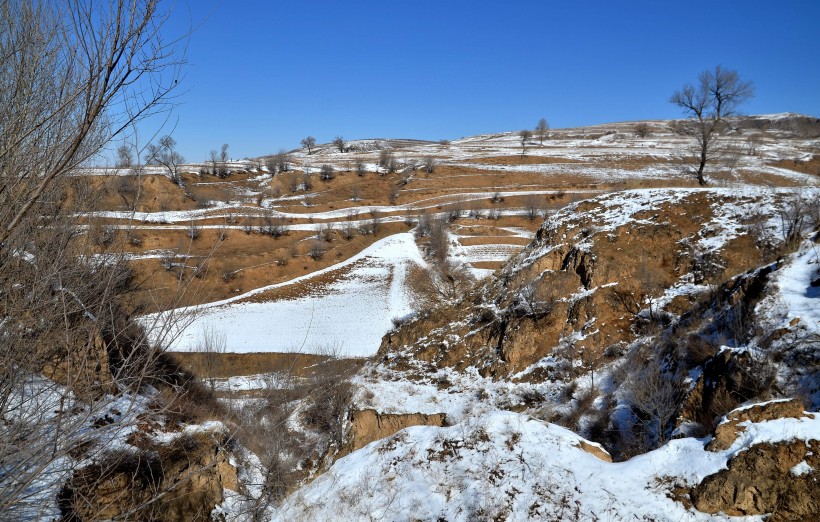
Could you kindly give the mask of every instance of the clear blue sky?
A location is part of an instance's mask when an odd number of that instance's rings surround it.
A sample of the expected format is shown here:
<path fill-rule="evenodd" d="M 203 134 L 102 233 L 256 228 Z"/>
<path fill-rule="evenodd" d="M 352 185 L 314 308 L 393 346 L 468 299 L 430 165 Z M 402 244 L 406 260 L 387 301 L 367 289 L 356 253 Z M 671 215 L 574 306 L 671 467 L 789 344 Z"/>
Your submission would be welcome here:
<path fill-rule="evenodd" d="M 232 158 L 251 157 L 297 147 L 301 138 L 311 134 L 324 143 L 339 135 L 347 139 L 379 137 L 441 139 L 534 127 L 542 116 L 555 128 L 618 121 L 680 117 L 667 98 L 686 81 L 693 81 L 702 70 L 722 63 L 756 84 L 756 97 L 742 109 L 749 114 L 793 111 L 820 117 L 820 1 L 662 1 L 521 1 L 517 2 L 461 1 L 333 1 L 177 0 L 168 32 L 180 34 L 190 23 L 199 24 L 189 39 L 182 96 L 174 116 L 177 146 L 189 161 L 205 160 L 209 150 L 229 142 Z"/>

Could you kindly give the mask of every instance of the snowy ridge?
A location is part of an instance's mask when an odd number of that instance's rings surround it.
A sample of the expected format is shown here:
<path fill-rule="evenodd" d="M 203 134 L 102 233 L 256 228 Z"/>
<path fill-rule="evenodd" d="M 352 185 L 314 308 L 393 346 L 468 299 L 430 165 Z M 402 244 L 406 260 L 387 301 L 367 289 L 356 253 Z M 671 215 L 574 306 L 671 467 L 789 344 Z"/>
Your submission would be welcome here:
<path fill-rule="evenodd" d="M 561 520 L 634 519 L 673 520 L 725 520 L 729 517 L 704 514 L 670 498 L 672 487 L 698 484 L 703 478 L 724 468 L 729 458 L 756 443 L 813 438 L 820 430 L 820 419 L 782 419 L 748 426 L 748 431 L 729 451 L 706 452 L 703 439 L 676 439 L 661 448 L 621 463 L 608 463 L 581 448 L 582 444 L 592 444 L 566 429 L 511 412 L 477 412 L 473 418 L 447 428 L 413 427 L 374 443 L 336 462 L 329 471 L 290 497 L 273 515 L 272 520 L 359 520 L 369 517 L 393 520 L 436 520 L 461 521 L 496 519 L 515 520 L 554 519 Z M 743 520 L 760 520 L 764 517 L 747 517 Z"/>

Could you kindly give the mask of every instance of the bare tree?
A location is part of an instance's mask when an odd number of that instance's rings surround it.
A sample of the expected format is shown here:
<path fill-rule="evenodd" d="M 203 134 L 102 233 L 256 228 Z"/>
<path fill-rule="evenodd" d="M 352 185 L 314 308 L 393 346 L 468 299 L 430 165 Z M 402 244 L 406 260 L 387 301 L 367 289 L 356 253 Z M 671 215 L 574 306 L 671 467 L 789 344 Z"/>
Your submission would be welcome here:
<path fill-rule="evenodd" d="M 211 165 L 211 174 L 217 177 L 219 169 L 219 157 L 218 153 L 215 149 L 211 149 L 209 153 L 209 161 Z"/>
<path fill-rule="evenodd" d="M 280 149 L 278 153 L 274 156 L 276 167 L 279 173 L 286 172 L 290 170 L 291 166 L 290 167 L 291 157 L 284 149 Z"/>
<path fill-rule="evenodd" d="M 157 28 L 162 24 L 163 15 L 158 13 L 154 1 L 137 1 L 132 5 L 120 0 L 107 9 L 82 3 L 72 4 L 58 12 L 56 5 L 30 2 L 0 2 L 0 114 L 0 172 L 15 172 L 13 190 L 4 192 L 4 196 L 19 199 L 14 205 L 3 199 L 3 222 L 0 244 L 4 243 L 56 178 L 72 170 L 99 152 L 104 145 L 131 127 L 134 122 L 162 108 L 168 103 L 170 91 L 176 84 L 179 61 L 170 46 L 161 41 Z"/>
<path fill-rule="evenodd" d="M 393 152 L 388 149 L 384 149 L 380 152 L 379 159 L 379 165 L 384 168 L 385 168 L 387 173 L 391 173 L 396 171 L 398 167 L 398 162 Z"/>
<path fill-rule="evenodd" d="M 278 164 L 277 159 L 275 155 L 265 157 L 264 164 L 268 172 L 272 175 L 276 174 L 278 170 Z"/>
<path fill-rule="evenodd" d="M 343 138 L 344 137 L 338 136 L 334 138 L 333 142 L 332 142 L 335 147 L 338 148 L 340 153 L 346 152 L 345 151 L 345 142 Z"/>
<path fill-rule="evenodd" d="M 683 380 L 685 376 L 680 372 L 665 367 L 663 360 L 656 356 L 640 364 L 639 368 L 631 372 L 625 386 L 628 390 L 630 407 L 637 425 L 640 429 L 643 440 L 643 449 L 647 450 L 662 445 L 668 441 L 670 426 L 676 415 L 685 391 Z"/>
<path fill-rule="evenodd" d="M 171 181 L 177 185 L 181 185 L 182 181 L 179 170 L 181 164 L 185 161 L 183 156 L 175 150 L 176 144 L 175 140 L 171 135 L 166 135 L 161 137 L 157 143 L 148 144 L 147 149 L 146 164 L 161 165 L 168 171 L 168 175 Z"/>
<path fill-rule="evenodd" d="M 641 138 L 645 138 L 650 134 L 650 130 L 648 124 L 644 122 L 641 122 L 636 125 L 635 129 L 635 133 L 637 137 Z"/>
<path fill-rule="evenodd" d="M 686 83 L 683 88 L 672 95 L 670 102 L 679 107 L 690 120 L 693 133 L 698 146 L 698 165 L 695 175 L 700 185 L 707 185 L 704 173 L 707 163 L 719 151 L 718 142 L 719 134 L 726 129 L 725 118 L 736 114 L 739 106 L 753 96 L 754 88 L 752 82 L 742 80 L 737 72 L 718 65 L 715 69 L 702 72 L 696 85 Z"/>
<path fill-rule="evenodd" d="M 539 138 L 541 146 L 543 145 L 543 141 L 548 137 L 549 125 L 546 119 L 541 118 L 538 123 L 535 129 Z"/>
<path fill-rule="evenodd" d="M 201 334 L 200 345 L 199 349 L 202 354 L 202 365 L 205 376 L 211 389 L 214 390 L 216 386 L 217 378 L 221 376 L 222 364 L 226 350 L 227 340 L 226 335 L 222 332 L 209 325 L 207 325 Z"/>
<path fill-rule="evenodd" d="M 420 232 L 424 233 L 425 229 L 429 238 L 426 251 L 429 257 L 442 264 L 447 263 L 450 251 L 450 238 L 448 222 L 440 217 L 434 218 L 429 218 Z"/>
<path fill-rule="evenodd" d="M 519 132 L 519 136 L 521 141 L 522 149 L 522 154 L 526 154 L 526 146 L 527 142 L 532 138 L 532 132 L 527 129 L 525 129 Z"/>
<path fill-rule="evenodd" d="M 218 177 L 223 178 L 227 177 L 228 173 L 228 169 L 227 164 L 229 157 L 228 151 L 229 145 L 224 143 L 221 147 L 219 155 L 219 168 L 217 173 Z"/>
<path fill-rule="evenodd" d="M 312 154 L 312 148 L 316 145 L 316 141 L 315 137 L 311 136 L 307 136 L 307 137 L 301 140 L 300 143 L 302 146 L 308 149 L 308 154 Z"/>
<path fill-rule="evenodd" d="M 116 166 L 119 168 L 126 168 L 131 167 L 134 163 L 134 158 L 132 148 L 129 144 L 125 143 L 117 147 L 117 155 Z"/>
<path fill-rule="evenodd" d="M 525 207 L 525 212 L 527 217 L 530 221 L 534 221 L 541 214 L 543 207 L 544 209 L 545 202 L 543 198 L 533 194 L 526 196 L 524 203 Z"/>
<path fill-rule="evenodd" d="M 323 164 L 320 168 L 320 180 L 325 181 L 330 181 L 334 179 L 336 175 L 335 169 L 332 165 L 328 164 Z"/>
<path fill-rule="evenodd" d="M 115 243 L 94 245 L 79 233 L 75 213 L 94 210 L 93 191 L 88 181 L 69 174 L 102 152 L 104 147 L 129 132 L 140 119 L 168 108 L 181 60 L 175 49 L 162 40 L 164 15 L 153 0 L 113 0 L 109 2 L 47 2 L 21 0 L 0 3 L 0 222 L 0 317 L 0 516 L 11 521 L 54 517 L 47 510 L 61 487 L 77 485 L 77 470 L 91 462 L 118 462 L 95 437 L 116 439 L 138 425 L 136 391 L 151 384 L 166 390 L 158 370 L 162 354 L 150 347 L 141 328 L 130 320 L 119 305 L 131 288 L 131 272 Z M 144 155 L 134 138 L 134 157 Z M 111 518 L 86 512 L 86 519 Z M 92 489 L 99 476 L 86 482 Z M 132 519 L 145 518 L 135 510 Z M 102 250 L 104 259 L 93 256 Z"/>

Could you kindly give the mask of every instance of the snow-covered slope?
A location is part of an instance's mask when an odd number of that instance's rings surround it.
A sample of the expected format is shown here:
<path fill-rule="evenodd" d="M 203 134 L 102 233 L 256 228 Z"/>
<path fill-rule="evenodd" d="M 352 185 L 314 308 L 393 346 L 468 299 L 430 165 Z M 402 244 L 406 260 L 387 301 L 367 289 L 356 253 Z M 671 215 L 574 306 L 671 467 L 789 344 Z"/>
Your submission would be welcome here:
<path fill-rule="evenodd" d="M 424 266 L 425 262 L 411 234 L 402 233 L 386 237 L 346 261 L 285 283 L 267 286 L 227 300 L 215 302 L 195 309 L 181 309 L 168 312 L 182 317 L 189 312 L 194 312 L 192 321 L 179 321 L 179 326 L 168 334 L 171 350 L 188 351 L 203 349 L 206 332 L 215 332 L 225 337 L 227 352 L 263 352 L 267 351 L 327 354 L 345 357 L 367 357 L 375 353 L 384 334 L 393 326 L 392 319 L 403 317 L 413 311 L 412 300 L 405 284 L 406 271 L 411 265 Z M 316 289 L 294 298 L 266 300 L 263 294 L 275 290 L 281 290 L 299 284 Z M 145 325 L 162 324 L 167 313 L 143 317 Z M 327 284 L 315 284 L 322 276 L 340 274 Z"/>
<path fill-rule="evenodd" d="M 707 448 L 716 421 L 740 404 L 728 417 L 783 403 L 777 400 L 749 406 L 771 398 L 801 396 L 812 411 L 818 407 L 818 352 L 820 260 L 815 210 L 809 211 L 789 244 L 789 216 L 817 199 L 815 193 L 747 189 L 641 190 L 604 196 L 569 206 L 546 222 L 534 241 L 496 276 L 459 303 L 405 324 L 384 340 L 379 358 L 357 376 L 352 407 L 397 415 L 445 413 L 448 427 L 415 426 L 374 442 L 336 462 L 326 473 L 296 492 L 270 514 L 274 520 L 365 520 L 369 517 L 393 520 L 725 520 L 723 511 L 755 520 L 777 509 L 763 497 L 784 503 L 777 521 L 812 512 L 817 491 L 815 451 L 820 440 L 820 416 L 814 413 L 748 419 L 737 424 L 737 434 L 724 449 Z M 571 431 L 546 421 L 560 422 L 613 448 L 622 462 L 612 463 L 599 447 Z M 634 309 L 609 295 L 618 286 L 634 292 Z M 756 488 L 777 483 L 779 492 L 758 495 Z M 697 417 L 699 438 L 691 437 Z M 509 370 L 516 356 L 524 362 Z"/>
<path fill-rule="evenodd" d="M 336 462 L 329 471 L 287 499 L 283 506 L 274 512 L 271 520 L 426 520 L 468 521 L 479 520 L 722 520 L 730 517 L 704 514 L 674 499 L 675 488 L 686 489 L 724 468 L 729 459 L 757 444 L 816 439 L 820 431 L 820 418 L 783 419 L 746 426 L 746 435 L 727 450 L 719 452 L 705 451 L 704 441 L 690 438 L 675 440 L 661 448 L 622 463 L 610 463 L 594 454 L 596 446 L 566 429 L 511 412 L 477 412 L 471 419 L 450 427 L 413 427 L 370 445 Z M 742 520 L 762 520 L 762 517 L 749 517 Z"/>

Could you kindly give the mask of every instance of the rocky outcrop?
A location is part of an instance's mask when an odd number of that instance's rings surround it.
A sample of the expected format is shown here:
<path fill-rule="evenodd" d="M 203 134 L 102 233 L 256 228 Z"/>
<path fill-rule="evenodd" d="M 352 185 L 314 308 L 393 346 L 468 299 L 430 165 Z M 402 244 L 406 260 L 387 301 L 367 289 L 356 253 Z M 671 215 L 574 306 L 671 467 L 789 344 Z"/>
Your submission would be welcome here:
<path fill-rule="evenodd" d="M 730 448 L 737 438 L 745 429 L 738 424 L 745 422 L 761 422 L 783 418 L 799 418 L 809 414 L 804 414 L 804 408 L 802 402 L 797 399 L 786 399 L 757 404 L 744 408 L 740 408 L 729 413 L 724 421 L 717 426 L 713 440 L 706 446 L 709 451 L 721 451 Z"/>
<path fill-rule="evenodd" d="M 77 471 L 59 494 L 58 499 L 65 521 L 71 521 L 115 519 L 158 520 L 173 522 L 196 521 L 211 521 L 210 513 L 216 505 L 222 502 L 223 488 L 238 490 L 237 471 L 230 463 L 227 435 L 220 430 L 177 434 L 169 443 L 155 443 L 144 437 L 131 441 L 141 447 L 125 449 L 104 455 L 100 462 Z"/>
<path fill-rule="evenodd" d="M 495 276 L 456 304 L 412 320 L 384 339 L 378 355 L 400 370 L 404 357 L 457 369 L 476 367 L 482 375 L 501 379 L 523 371 L 561 347 L 570 347 L 574 357 L 582 353 L 587 365 L 607 362 L 607 348 L 626 345 L 645 333 L 668 325 L 669 317 L 685 314 L 700 296 L 681 294 L 665 305 L 658 301 L 667 289 L 680 280 L 700 284 L 719 282 L 760 265 L 763 252 L 755 246 L 756 238 L 743 232 L 744 207 L 754 201 L 753 197 L 695 191 L 636 191 L 598 198 L 569 206 L 543 225 L 532 243 Z M 561 377 L 540 372 L 526 373 L 524 379 L 552 380 Z"/>
<path fill-rule="evenodd" d="M 820 444 L 816 441 L 805 442 L 797 440 L 789 442 L 774 444 L 758 444 L 732 458 L 726 469 L 705 478 L 691 493 L 693 504 L 698 510 L 712 514 L 723 513 L 734 516 L 771 514 L 770 521 L 812 520 L 820 511 L 820 457 Z"/>
<path fill-rule="evenodd" d="M 690 496 L 694 505 L 698 510 L 714 514 L 721 512 L 730 515 L 750 515 L 773 514 L 769 520 L 808 520 L 820 510 L 820 466 L 820 443 L 816 440 L 803 440 L 795 439 L 773 443 L 759 443 L 740 451 L 728 461 L 726 468 L 705 478 L 700 484 L 692 489 Z M 796 399 L 785 399 L 766 402 L 736 409 L 728 414 L 716 429 L 714 437 L 706 447 L 708 451 L 719 452 L 732 448 L 738 437 L 746 431 L 745 423 L 763 423 L 779 419 L 808 417 L 813 418 L 812 414 L 804 412 L 803 403 Z"/>
<path fill-rule="evenodd" d="M 578 447 L 601 460 L 611 463 L 613 461 L 611 456 L 604 448 L 597 444 L 579 440 L 578 443 Z"/>
<path fill-rule="evenodd" d="M 350 428 L 347 438 L 348 442 L 345 448 L 345 454 L 359 449 L 374 441 L 388 437 L 405 428 L 413 426 L 435 426 L 440 427 L 445 426 L 446 417 L 443 413 L 429 414 L 414 413 L 410 414 L 381 414 L 371 409 L 352 411 L 349 416 Z"/>

